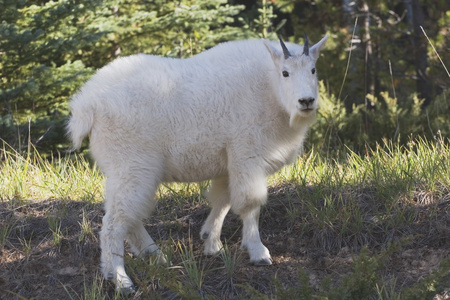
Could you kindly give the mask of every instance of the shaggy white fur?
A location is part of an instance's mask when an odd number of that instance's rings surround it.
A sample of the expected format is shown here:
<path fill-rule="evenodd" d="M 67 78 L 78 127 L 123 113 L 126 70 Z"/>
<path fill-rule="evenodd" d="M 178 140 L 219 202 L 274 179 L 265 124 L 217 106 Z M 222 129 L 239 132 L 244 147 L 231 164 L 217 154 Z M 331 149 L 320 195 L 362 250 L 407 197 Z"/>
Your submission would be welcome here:
<path fill-rule="evenodd" d="M 80 147 L 83 139 L 89 134 L 91 153 L 107 178 L 106 185 L 105 215 L 101 232 L 101 263 L 104 276 L 114 281 L 117 288 L 127 292 L 133 290 L 133 284 L 124 269 L 124 239 L 128 241 L 134 254 L 156 253 L 162 263 L 165 259 L 143 226 L 142 220 L 149 215 L 155 206 L 154 193 L 161 182 L 189 182 L 213 179 L 208 196 L 212 209 L 200 233 L 205 242 L 204 254 L 217 254 L 222 248 L 220 237 L 223 221 L 230 209 L 241 217 L 243 222 L 242 245 L 248 250 L 251 261 L 257 264 L 271 264 L 270 252 L 261 242 L 258 226 L 260 208 L 267 200 L 266 176 L 280 169 L 283 165 L 291 163 L 299 153 L 308 128 L 314 121 L 319 100 L 315 63 L 327 39 L 326 35 L 320 42 L 306 50 L 303 46 L 287 43 L 288 55 L 276 41 L 251 40 L 223 43 L 190 59 L 172 59 L 140 54 L 118 59 L 98 71 L 70 101 L 71 117 L 68 124 L 68 132 L 76 148 Z"/>

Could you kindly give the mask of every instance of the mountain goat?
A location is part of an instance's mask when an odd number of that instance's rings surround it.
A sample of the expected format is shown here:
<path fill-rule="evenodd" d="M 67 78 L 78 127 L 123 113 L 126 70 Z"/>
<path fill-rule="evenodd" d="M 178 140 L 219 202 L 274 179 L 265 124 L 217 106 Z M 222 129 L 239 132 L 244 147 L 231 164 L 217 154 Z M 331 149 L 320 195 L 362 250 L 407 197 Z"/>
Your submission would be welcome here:
<path fill-rule="evenodd" d="M 318 85 L 315 64 L 327 39 L 327 35 L 320 41 L 309 48 L 307 38 L 304 45 L 263 40 L 246 40 L 223 43 L 191 58 L 175 59 L 140 54 L 118 59 L 99 70 L 70 101 L 71 116 L 67 128 L 75 148 L 79 148 L 84 138 L 89 134 L 91 154 L 106 177 L 105 196 L 105 213 L 100 234 L 102 274 L 114 282 L 118 290 L 131 293 L 134 287 L 124 268 L 124 239 L 134 254 L 154 253 L 162 263 L 166 259 L 145 229 L 142 222 L 155 207 L 154 193 L 161 182 L 187 182 L 213 180 L 207 197 L 212 208 L 200 232 L 206 256 L 217 254 L 222 248 L 220 237 L 224 219 L 230 209 L 241 217 L 243 223 L 242 246 L 248 251 L 251 262 L 260 265 L 270 265 L 272 261 L 269 251 L 261 241 L 258 226 L 260 208 L 267 200 L 266 176 L 293 162 L 299 152 L 308 129 L 315 119 L 318 102 Z"/>

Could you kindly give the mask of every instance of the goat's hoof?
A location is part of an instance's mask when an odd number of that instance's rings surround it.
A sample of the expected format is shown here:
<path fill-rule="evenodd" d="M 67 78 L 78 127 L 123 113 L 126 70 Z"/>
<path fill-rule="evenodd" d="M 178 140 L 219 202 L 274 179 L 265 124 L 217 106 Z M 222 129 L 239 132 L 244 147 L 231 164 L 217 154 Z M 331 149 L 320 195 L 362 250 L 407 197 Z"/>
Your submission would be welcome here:
<path fill-rule="evenodd" d="M 121 295 L 125 296 L 129 296 L 132 295 L 136 293 L 136 289 L 133 284 L 130 286 L 123 287 L 119 287 L 116 289 Z"/>
<path fill-rule="evenodd" d="M 136 288 L 135 288 L 133 283 L 130 278 L 126 275 L 116 274 L 114 282 L 116 287 L 116 291 L 120 293 L 121 295 L 126 296 L 136 293 Z"/>
<path fill-rule="evenodd" d="M 209 256 L 217 256 L 224 252 L 224 249 L 222 243 L 219 241 L 215 241 L 207 240 L 205 243 L 204 248 L 204 252 L 203 250 L 204 255 Z"/>
<path fill-rule="evenodd" d="M 258 266 L 263 266 L 272 265 L 272 259 L 270 258 L 264 258 L 266 259 L 262 259 L 253 263 Z"/>
<path fill-rule="evenodd" d="M 156 261 L 158 265 L 169 265 L 168 260 L 169 262 L 168 258 L 162 251 L 158 250 L 156 254 Z"/>

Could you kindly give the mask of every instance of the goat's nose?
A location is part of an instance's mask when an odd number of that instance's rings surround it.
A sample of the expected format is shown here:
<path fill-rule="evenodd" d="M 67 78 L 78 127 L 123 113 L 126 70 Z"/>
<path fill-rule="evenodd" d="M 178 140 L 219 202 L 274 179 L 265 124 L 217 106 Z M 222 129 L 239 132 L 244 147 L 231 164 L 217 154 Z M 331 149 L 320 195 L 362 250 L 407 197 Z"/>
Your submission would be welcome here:
<path fill-rule="evenodd" d="M 302 98 L 297 101 L 302 105 L 304 105 L 308 106 L 314 102 L 315 100 L 315 98 L 311 97 L 305 97 L 307 98 Z"/>

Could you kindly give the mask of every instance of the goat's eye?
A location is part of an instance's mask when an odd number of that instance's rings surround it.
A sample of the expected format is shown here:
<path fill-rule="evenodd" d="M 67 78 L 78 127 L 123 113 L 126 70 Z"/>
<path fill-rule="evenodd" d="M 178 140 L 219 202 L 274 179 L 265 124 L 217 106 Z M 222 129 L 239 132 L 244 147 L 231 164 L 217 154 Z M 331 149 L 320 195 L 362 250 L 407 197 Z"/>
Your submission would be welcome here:
<path fill-rule="evenodd" d="M 311 72 L 313 73 L 311 74 L 315 74 L 316 70 L 315 68 L 312 68 Z"/>
<path fill-rule="evenodd" d="M 289 72 L 285 71 L 283 71 L 282 74 L 284 77 L 289 77 Z"/>

